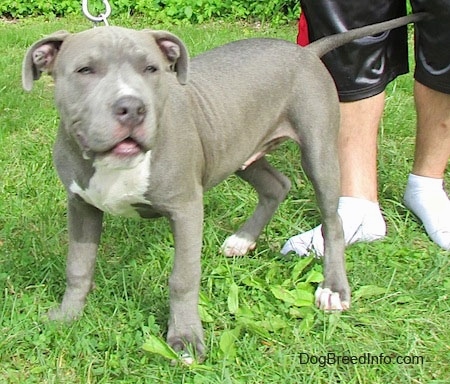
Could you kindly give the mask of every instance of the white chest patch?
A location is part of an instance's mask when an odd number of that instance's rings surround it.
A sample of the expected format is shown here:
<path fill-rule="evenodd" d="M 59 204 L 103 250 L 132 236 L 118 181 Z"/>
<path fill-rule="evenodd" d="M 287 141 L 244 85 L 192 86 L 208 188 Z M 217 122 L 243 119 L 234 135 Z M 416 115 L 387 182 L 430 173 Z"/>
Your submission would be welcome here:
<path fill-rule="evenodd" d="M 151 151 L 148 151 L 145 155 L 144 159 L 133 168 L 127 169 L 112 169 L 101 166 L 95 166 L 95 172 L 90 180 L 87 189 L 82 189 L 74 180 L 70 187 L 71 192 L 77 194 L 88 203 L 107 213 L 127 217 L 140 217 L 133 204 L 143 203 L 144 204 L 151 204 L 144 196 L 149 184 Z"/>

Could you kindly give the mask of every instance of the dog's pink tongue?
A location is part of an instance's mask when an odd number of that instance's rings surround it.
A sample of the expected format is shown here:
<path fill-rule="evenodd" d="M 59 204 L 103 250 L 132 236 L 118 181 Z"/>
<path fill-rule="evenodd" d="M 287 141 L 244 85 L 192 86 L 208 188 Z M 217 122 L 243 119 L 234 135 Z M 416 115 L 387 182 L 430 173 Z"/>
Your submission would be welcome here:
<path fill-rule="evenodd" d="M 136 155 L 140 152 L 140 148 L 138 144 L 133 140 L 131 139 L 125 139 L 125 140 L 116 145 L 112 150 L 113 154 L 120 156 L 132 156 Z"/>

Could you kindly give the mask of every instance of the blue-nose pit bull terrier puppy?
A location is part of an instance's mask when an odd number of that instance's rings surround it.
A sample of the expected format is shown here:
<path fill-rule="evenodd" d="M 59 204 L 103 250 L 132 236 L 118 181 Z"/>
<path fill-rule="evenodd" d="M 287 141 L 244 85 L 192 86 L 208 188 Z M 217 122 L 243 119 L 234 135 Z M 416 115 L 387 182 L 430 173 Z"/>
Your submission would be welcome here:
<path fill-rule="evenodd" d="M 148 30 L 138 31 L 115 27 L 101 27 L 74 34 L 61 31 L 37 41 L 27 52 L 23 65 L 23 86 L 29 91 L 42 72 L 49 72 L 55 80 L 55 98 L 61 121 L 54 149 L 54 162 L 68 195 L 69 249 L 67 263 L 67 286 L 61 305 L 49 314 L 51 319 L 70 320 L 81 314 L 88 292 L 92 289 L 95 260 L 102 229 L 103 212 L 122 216 L 151 218 L 163 215 L 169 219 L 174 236 L 175 248 L 174 267 L 169 281 L 170 307 L 167 341 L 175 350 L 186 351 L 189 344 L 201 360 L 205 352 L 202 327 L 197 308 L 199 295 L 204 192 L 235 172 L 258 192 L 259 201 L 254 213 L 235 234 L 225 240 L 222 249 L 226 256 L 242 256 L 254 249 L 257 238 L 291 188 L 289 180 L 267 162 L 263 155 L 283 140 L 292 138 L 300 147 L 303 167 L 314 187 L 322 218 L 325 245 L 323 282 L 316 293 L 317 306 L 326 310 L 346 310 L 350 304 L 350 291 L 344 264 L 344 239 L 337 208 L 340 191 L 337 139 L 339 124 L 339 103 L 334 83 L 320 59 L 324 53 L 353 39 L 383 31 L 421 18 L 417 15 L 329 37 L 304 48 L 278 39 L 252 39 L 234 42 L 202 54 L 189 62 L 188 53 L 182 41 L 169 32 Z"/>

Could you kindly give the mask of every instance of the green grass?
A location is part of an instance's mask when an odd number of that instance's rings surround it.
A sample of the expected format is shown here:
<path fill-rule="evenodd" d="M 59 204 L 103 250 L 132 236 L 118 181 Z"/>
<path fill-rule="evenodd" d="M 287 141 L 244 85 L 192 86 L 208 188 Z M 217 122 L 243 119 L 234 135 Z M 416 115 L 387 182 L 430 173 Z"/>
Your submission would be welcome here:
<path fill-rule="evenodd" d="M 142 347 L 151 335 L 164 339 L 168 314 L 167 282 L 172 260 L 172 238 L 166 220 L 138 221 L 107 217 L 96 272 L 96 289 L 89 297 L 85 313 L 80 320 L 68 325 L 48 322 L 44 314 L 59 302 L 64 290 L 64 263 L 66 251 L 65 194 L 52 166 L 51 151 L 58 120 L 53 104 L 51 80 L 47 77 L 36 83 L 33 93 L 22 92 L 20 78 L 21 61 L 27 47 L 41 36 L 59 29 L 78 31 L 91 26 L 82 18 L 57 20 L 34 19 L 11 23 L 0 21 L 0 194 L 0 382 L 11 383 L 302 383 L 442 383 L 450 381 L 449 253 L 441 250 L 428 239 L 421 226 L 402 204 L 403 189 L 412 162 L 414 139 L 414 116 L 411 75 L 403 76 L 391 85 L 379 143 L 380 200 L 388 225 L 388 237 L 382 242 L 353 245 L 347 249 L 348 271 L 353 293 L 353 309 L 340 315 L 320 313 L 308 302 L 292 304 L 286 291 L 308 297 L 323 267 L 318 261 L 281 258 L 278 250 L 289 236 L 319 224 L 319 218 L 311 186 L 299 170 L 298 153 L 294 145 L 288 144 L 269 158 L 293 180 L 293 190 L 262 236 L 257 250 L 251 257 L 233 260 L 220 256 L 219 245 L 249 214 L 256 198 L 247 186 L 233 177 L 207 194 L 201 302 L 208 354 L 205 364 L 192 367 L 174 366 L 162 356 L 144 351 Z M 255 35 L 273 36 L 295 40 L 295 25 L 274 29 L 245 25 L 216 24 L 192 27 L 157 26 L 180 34 L 193 55 L 225 42 Z M 302 364 L 301 356 L 326 356 L 329 352 L 339 356 L 384 355 L 392 359 L 392 364 Z M 395 356 L 422 356 L 424 364 L 394 364 Z M 123 19 L 112 23 L 139 28 L 147 26 L 144 19 Z"/>

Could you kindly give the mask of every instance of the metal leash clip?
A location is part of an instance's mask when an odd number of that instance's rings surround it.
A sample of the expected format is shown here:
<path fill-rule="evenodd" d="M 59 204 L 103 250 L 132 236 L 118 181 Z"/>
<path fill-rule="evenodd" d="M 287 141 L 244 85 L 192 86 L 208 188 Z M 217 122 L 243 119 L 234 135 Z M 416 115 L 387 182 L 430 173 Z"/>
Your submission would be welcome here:
<path fill-rule="evenodd" d="M 107 19 L 110 16 L 111 12 L 111 7 L 108 1 L 109 0 L 102 0 L 103 3 L 105 7 L 105 12 L 98 15 L 99 16 L 94 16 L 90 13 L 88 5 L 88 0 L 82 0 L 82 10 L 84 15 L 91 21 L 95 23 L 99 23 L 102 22 L 107 26 L 109 25 Z"/>

